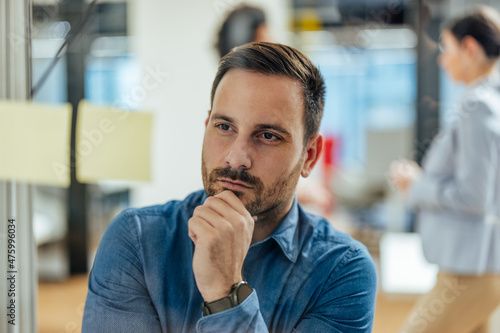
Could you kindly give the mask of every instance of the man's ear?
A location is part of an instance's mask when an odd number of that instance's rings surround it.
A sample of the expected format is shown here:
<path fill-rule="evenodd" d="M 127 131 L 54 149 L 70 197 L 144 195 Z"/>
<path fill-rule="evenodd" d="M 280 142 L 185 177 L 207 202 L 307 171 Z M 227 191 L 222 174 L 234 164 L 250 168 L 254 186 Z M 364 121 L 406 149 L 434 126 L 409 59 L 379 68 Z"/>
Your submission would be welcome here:
<path fill-rule="evenodd" d="M 205 121 L 205 127 L 206 127 L 208 126 L 209 118 L 210 120 L 211 110 L 208 110 L 208 115 Z"/>
<path fill-rule="evenodd" d="M 317 134 L 312 137 L 307 144 L 306 151 L 306 157 L 301 173 L 302 177 L 307 178 L 316 164 L 319 160 L 321 153 L 323 149 L 323 138 L 321 134 Z"/>

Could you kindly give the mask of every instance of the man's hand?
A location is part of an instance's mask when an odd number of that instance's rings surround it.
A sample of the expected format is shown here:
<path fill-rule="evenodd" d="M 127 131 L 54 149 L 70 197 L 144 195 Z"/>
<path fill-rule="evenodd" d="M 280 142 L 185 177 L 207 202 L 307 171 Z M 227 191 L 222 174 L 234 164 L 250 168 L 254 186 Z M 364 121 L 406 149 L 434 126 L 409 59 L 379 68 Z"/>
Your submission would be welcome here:
<path fill-rule="evenodd" d="M 224 191 L 217 195 L 207 198 L 204 204 L 196 208 L 192 217 L 189 221 L 189 236 L 195 245 L 193 260 L 193 270 L 198 288 L 206 302 L 214 301 L 228 295 L 232 285 L 242 280 L 242 266 L 251 243 L 254 227 L 254 219 L 250 214 L 236 195 L 230 191 Z"/>

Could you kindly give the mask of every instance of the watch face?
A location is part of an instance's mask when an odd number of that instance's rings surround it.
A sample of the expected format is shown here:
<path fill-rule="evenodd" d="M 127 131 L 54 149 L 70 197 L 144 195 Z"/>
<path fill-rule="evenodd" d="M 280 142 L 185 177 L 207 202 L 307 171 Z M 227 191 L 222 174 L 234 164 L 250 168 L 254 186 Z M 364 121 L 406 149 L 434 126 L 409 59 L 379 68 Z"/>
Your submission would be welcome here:
<path fill-rule="evenodd" d="M 246 283 L 241 283 L 237 288 L 237 292 L 238 304 L 240 304 L 251 294 L 253 290 L 251 286 L 250 285 Z"/>

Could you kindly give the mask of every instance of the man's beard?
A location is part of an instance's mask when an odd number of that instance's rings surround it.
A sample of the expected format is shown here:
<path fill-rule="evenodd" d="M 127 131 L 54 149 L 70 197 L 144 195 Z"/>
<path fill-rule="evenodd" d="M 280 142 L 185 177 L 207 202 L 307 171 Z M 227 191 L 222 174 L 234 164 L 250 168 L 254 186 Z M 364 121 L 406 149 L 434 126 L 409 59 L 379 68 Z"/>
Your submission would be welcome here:
<path fill-rule="evenodd" d="M 208 173 L 203 157 L 202 160 L 202 174 L 205 191 L 209 197 L 228 189 L 223 186 L 218 186 L 218 180 L 222 178 L 242 182 L 252 188 L 248 190 L 250 196 L 253 193 L 254 198 L 249 202 L 243 202 L 246 208 L 252 216 L 259 216 L 258 224 L 262 216 L 266 219 L 271 218 L 275 215 L 280 215 L 282 209 L 276 209 L 282 204 L 289 201 L 293 197 L 302 166 L 301 160 L 289 174 L 284 174 L 280 176 L 276 182 L 266 187 L 260 178 L 251 175 L 245 170 L 236 170 L 230 167 L 222 168 L 216 168 Z M 238 198 L 242 199 L 244 193 L 237 191 L 233 191 Z"/>

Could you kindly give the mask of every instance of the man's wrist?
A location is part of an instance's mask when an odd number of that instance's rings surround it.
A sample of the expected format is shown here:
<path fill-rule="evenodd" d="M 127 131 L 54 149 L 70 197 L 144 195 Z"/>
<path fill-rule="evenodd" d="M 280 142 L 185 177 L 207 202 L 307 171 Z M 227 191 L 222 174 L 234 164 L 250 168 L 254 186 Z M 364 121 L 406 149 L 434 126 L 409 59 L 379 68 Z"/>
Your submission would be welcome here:
<path fill-rule="evenodd" d="M 230 288 L 226 290 L 222 290 L 217 292 L 203 293 L 202 296 L 204 300 L 206 303 L 210 303 L 216 301 L 229 295 L 231 291 L 232 285 Z"/>
<path fill-rule="evenodd" d="M 244 281 L 240 281 L 232 286 L 229 294 L 221 298 L 211 302 L 203 302 L 202 305 L 203 315 L 208 315 L 224 311 L 237 306 L 243 302 L 253 291 L 252 287 L 248 283 Z"/>
<path fill-rule="evenodd" d="M 219 284 L 220 285 L 207 287 L 200 289 L 200 291 L 205 302 L 210 303 L 225 297 L 229 295 L 235 285 L 241 281 L 244 281 L 242 275 L 241 275 L 231 278 L 233 279 L 228 279 L 224 282 Z"/>

